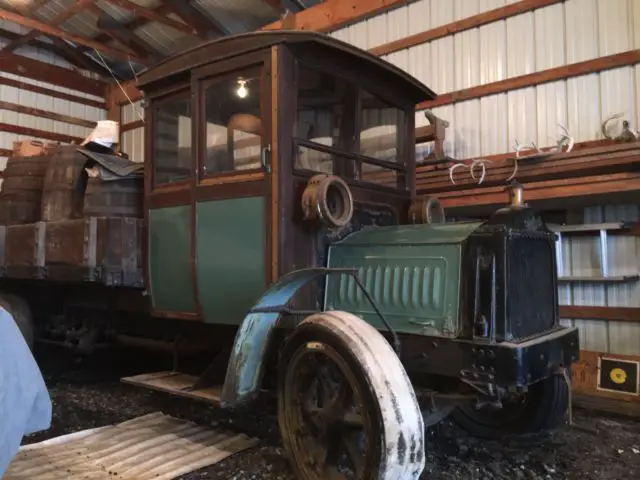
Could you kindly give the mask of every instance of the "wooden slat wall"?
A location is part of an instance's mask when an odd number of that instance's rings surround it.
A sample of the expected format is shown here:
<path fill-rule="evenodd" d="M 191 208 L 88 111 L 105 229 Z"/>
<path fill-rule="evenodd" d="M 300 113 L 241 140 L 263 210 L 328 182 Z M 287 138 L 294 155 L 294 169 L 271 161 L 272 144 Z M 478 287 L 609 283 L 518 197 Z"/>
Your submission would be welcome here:
<path fill-rule="evenodd" d="M 31 47 L 23 47 L 15 54 L 4 57 L 0 63 L 0 173 L 4 170 L 7 158 L 11 151 L 14 141 L 36 139 L 45 142 L 80 142 L 89 134 L 97 121 L 106 118 L 106 110 L 105 97 L 107 85 L 104 81 L 98 80 L 94 74 L 74 69 L 69 64 L 46 51 Z M 5 21 L 1 28 L 15 30 L 15 34 L 24 34 L 25 29 Z M 0 47 L 5 44 L 6 40 L 0 39 Z"/>

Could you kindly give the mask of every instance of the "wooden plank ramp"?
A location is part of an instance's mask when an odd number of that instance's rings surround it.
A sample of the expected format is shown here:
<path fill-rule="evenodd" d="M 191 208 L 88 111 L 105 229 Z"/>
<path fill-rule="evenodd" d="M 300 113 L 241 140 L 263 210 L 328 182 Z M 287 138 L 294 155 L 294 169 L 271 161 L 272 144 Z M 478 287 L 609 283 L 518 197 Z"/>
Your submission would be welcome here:
<path fill-rule="evenodd" d="M 148 480 L 169 480 L 217 463 L 234 454 L 258 444 L 258 440 L 244 435 L 199 425 L 156 412 L 118 424 L 69 435 L 22 447 L 10 465 L 2 480 L 97 479 Z"/>
<path fill-rule="evenodd" d="M 120 378 L 122 382 L 128 384 L 184 397 L 191 399 L 219 405 L 222 388 L 222 386 L 212 386 L 195 389 L 196 382 L 198 381 L 198 377 L 174 371 L 162 371 L 160 372 L 148 373 L 127 377 Z"/>

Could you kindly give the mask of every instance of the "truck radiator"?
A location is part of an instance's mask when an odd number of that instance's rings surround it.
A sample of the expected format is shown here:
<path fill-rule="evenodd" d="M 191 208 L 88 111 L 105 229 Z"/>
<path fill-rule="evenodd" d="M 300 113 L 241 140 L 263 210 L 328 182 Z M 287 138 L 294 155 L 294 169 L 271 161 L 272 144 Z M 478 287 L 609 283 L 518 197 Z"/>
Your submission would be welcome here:
<path fill-rule="evenodd" d="M 547 233 L 534 234 L 528 233 L 510 235 L 507 240 L 506 251 L 506 275 L 507 279 L 506 302 L 506 311 L 511 333 L 513 340 L 519 340 L 539 334 L 549 330 L 555 326 L 557 319 L 557 277 L 553 241 Z"/>

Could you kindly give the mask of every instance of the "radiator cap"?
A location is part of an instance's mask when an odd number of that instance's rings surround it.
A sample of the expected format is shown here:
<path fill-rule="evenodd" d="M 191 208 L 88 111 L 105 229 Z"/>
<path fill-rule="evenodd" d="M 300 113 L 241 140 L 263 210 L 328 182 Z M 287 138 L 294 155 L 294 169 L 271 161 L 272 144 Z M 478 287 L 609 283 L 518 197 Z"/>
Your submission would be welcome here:
<path fill-rule="evenodd" d="M 516 181 L 512 181 L 507 190 L 509 191 L 510 201 L 510 209 L 517 209 L 526 208 L 527 204 L 524 202 L 523 193 L 523 185 Z"/>

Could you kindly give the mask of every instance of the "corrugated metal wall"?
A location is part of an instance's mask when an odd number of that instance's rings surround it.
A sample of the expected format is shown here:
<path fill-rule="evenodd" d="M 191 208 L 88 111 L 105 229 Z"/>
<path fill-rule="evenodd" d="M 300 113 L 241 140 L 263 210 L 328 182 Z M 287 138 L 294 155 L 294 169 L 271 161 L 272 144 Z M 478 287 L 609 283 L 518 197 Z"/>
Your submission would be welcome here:
<path fill-rule="evenodd" d="M 440 94 L 446 93 L 633 49 L 640 45 L 640 0 L 568 0 L 563 2 L 390 54 L 383 58 L 412 74 Z M 558 123 L 565 125 L 577 142 L 601 138 L 600 127 L 602 121 L 613 113 L 624 112 L 634 125 L 638 124 L 639 113 L 636 83 L 640 78 L 636 67 L 626 67 L 595 74 L 587 75 L 467 101 L 434 109 L 434 113 L 450 121 L 451 127 L 447 134 L 446 151 L 457 159 L 502 153 L 510 150 L 516 138 L 522 143 L 534 141 L 543 146 L 551 144 L 559 135 Z M 407 6 L 334 32 L 333 36 L 362 48 L 368 49 L 517 1 L 500 0 L 421 0 Z M 422 113 L 418 113 L 416 124 L 423 125 L 427 123 Z"/>
<path fill-rule="evenodd" d="M 634 355 L 640 354 L 640 323 L 636 323 L 593 320 L 574 320 L 566 319 L 562 323 L 579 327 L 581 346 L 585 350 Z M 617 284 L 579 284 L 561 285 L 559 293 L 560 304 L 575 305 L 623 307 L 640 307 L 640 282 Z M 562 241 L 562 250 L 565 269 L 564 276 L 599 276 L 601 271 L 599 238 L 596 232 L 594 236 L 565 236 Z M 607 247 L 609 275 L 614 276 L 633 275 L 638 274 L 640 267 L 640 238 L 629 235 L 608 235 Z M 636 205 L 618 205 L 612 206 L 586 208 L 583 213 L 583 223 L 596 223 L 626 221 L 640 221 L 640 208 Z"/>
<path fill-rule="evenodd" d="M 144 127 L 139 127 L 134 129 L 123 131 L 121 135 L 122 147 L 122 151 L 128 154 L 131 160 L 137 162 L 144 162 L 145 153 L 144 152 Z M 140 100 L 131 104 L 126 104 L 121 107 L 122 125 L 142 120 L 144 120 L 144 110 L 141 105 Z"/>
<path fill-rule="evenodd" d="M 384 58 L 415 76 L 440 94 L 446 93 L 625 51 L 640 47 L 640 0 L 568 0 L 563 2 L 390 54 Z M 602 121 L 612 114 L 623 111 L 634 127 L 640 125 L 639 93 L 640 66 L 615 69 L 462 102 L 434 109 L 435 114 L 450 121 L 445 150 L 456 158 L 476 157 L 508 152 L 517 138 L 522 143 L 534 141 L 541 146 L 551 145 L 559 135 L 558 124 L 566 126 L 577 142 L 602 138 L 600 130 Z M 518 1 L 514 0 L 421 0 L 407 6 L 333 32 L 333 36 L 364 49 L 368 49 Z M 594 320 L 567 320 L 563 322 L 580 326 L 582 349 L 624 354 L 640 354 L 640 324 Z M 640 283 L 622 285 L 570 284 L 560 288 L 560 303 L 572 305 L 640 307 Z M 599 276 L 599 243 L 597 235 L 566 237 L 562 242 L 567 276 Z M 632 236 L 608 236 L 609 275 L 637 274 L 640 270 L 640 239 Z M 640 220 L 640 211 L 637 205 L 586 208 L 582 215 L 584 223 L 591 223 Z M 422 112 L 417 112 L 416 125 L 428 124 Z"/>
<path fill-rule="evenodd" d="M 66 100 L 5 85 L 0 85 L 0 100 L 59 114 L 67 115 L 90 121 L 97 121 L 106 118 L 106 110 Z M 25 127 L 84 138 L 91 132 L 91 128 L 84 127 L 68 123 L 0 109 L 0 122 Z M 0 76 L 33 85 L 97 101 L 105 101 L 98 97 L 48 83 L 36 81 L 25 77 L 0 72 Z M 71 69 L 71 65 L 48 52 L 28 46 L 17 49 L 15 53 L 29 58 L 61 67 Z M 14 141 L 32 139 L 34 138 L 0 131 L 0 149 L 11 149 Z M 6 21 L 0 21 L 0 28 L 24 35 L 28 29 Z M 5 169 L 7 157 L 0 156 L 0 171 Z M 9 42 L 0 38 L 0 48 Z M 52 140 L 38 139 L 49 144 Z"/>

